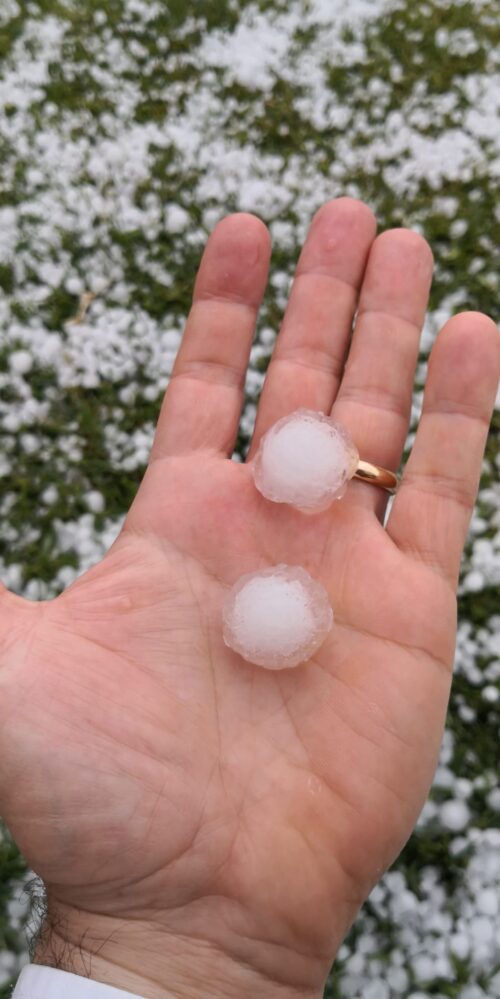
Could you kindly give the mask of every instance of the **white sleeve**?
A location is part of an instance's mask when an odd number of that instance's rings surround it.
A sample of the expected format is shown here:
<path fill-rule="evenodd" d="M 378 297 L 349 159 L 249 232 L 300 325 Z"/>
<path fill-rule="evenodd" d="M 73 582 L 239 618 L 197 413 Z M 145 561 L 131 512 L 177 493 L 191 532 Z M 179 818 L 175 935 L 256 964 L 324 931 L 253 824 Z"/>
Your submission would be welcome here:
<path fill-rule="evenodd" d="M 12 999 L 144 999 L 139 996 L 96 981 L 57 969 L 40 965 L 27 964 L 22 970 L 12 994 Z"/>

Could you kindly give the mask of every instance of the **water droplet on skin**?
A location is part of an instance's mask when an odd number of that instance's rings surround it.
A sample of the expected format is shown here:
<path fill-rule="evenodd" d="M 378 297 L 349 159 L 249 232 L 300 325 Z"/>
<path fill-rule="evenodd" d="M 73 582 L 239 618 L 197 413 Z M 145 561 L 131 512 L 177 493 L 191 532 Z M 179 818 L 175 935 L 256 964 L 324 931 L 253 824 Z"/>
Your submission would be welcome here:
<path fill-rule="evenodd" d="M 322 782 L 317 776 L 310 775 L 308 778 L 308 788 L 311 794 L 315 795 L 321 793 L 323 786 Z"/>

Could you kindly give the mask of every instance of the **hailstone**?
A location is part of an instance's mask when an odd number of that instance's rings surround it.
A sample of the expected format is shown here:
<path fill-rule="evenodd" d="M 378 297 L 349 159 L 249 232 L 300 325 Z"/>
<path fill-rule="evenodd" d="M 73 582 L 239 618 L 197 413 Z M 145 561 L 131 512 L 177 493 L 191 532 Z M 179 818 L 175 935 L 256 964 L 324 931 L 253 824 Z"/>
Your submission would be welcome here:
<path fill-rule="evenodd" d="M 252 466 L 255 485 L 262 495 L 273 502 L 289 504 L 308 514 L 319 512 L 328 508 L 333 500 L 341 498 L 358 466 L 359 455 L 345 428 L 329 417 L 319 412 L 305 409 L 299 409 L 280 420 L 263 436 Z"/>
<path fill-rule="evenodd" d="M 225 644 L 250 662 L 272 670 L 294 667 L 307 660 L 323 643 L 332 626 L 333 613 L 326 590 L 301 567 L 281 564 L 260 571 L 244 575 L 236 582 L 227 595 L 223 610 L 223 636 Z"/>

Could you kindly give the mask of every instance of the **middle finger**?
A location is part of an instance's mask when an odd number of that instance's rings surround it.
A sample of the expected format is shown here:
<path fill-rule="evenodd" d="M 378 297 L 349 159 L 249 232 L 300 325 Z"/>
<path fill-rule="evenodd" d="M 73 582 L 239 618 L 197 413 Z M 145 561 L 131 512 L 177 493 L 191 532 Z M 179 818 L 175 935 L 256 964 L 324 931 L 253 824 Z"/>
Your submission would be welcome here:
<path fill-rule="evenodd" d="M 268 370 L 259 404 L 255 430 L 248 458 L 252 458 L 262 435 L 279 419 L 301 406 L 327 413 L 332 406 L 342 373 L 358 296 L 370 247 L 376 234 L 376 221 L 370 209 L 361 202 L 350 198 L 339 198 L 324 205 L 315 216 L 299 260 L 289 302 Z"/>

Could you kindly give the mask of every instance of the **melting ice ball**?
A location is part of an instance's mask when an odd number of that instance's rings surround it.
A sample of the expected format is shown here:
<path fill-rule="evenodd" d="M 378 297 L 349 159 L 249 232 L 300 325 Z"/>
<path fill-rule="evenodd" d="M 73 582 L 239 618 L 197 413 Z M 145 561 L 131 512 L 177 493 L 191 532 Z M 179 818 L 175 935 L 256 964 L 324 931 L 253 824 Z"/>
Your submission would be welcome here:
<path fill-rule="evenodd" d="M 332 625 L 333 615 L 326 590 L 301 567 L 281 564 L 261 571 L 242 576 L 231 589 L 226 598 L 223 610 L 223 635 L 225 643 L 249 662 L 274 670 L 297 666 L 309 658 L 322 644 Z"/>
<path fill-rule="evenodd" d="M 292 505 L 305 513 L 315 513 L 326 509 L 334 499 L 338 499 L 344 494 L 349 480 L 355 473 L 359 459 L 359 455 L 346 430 L 332 419 L 321 413 L 305 409 L 298 409 L 272 426 L 262 439 L 253 464 L 253 474 L 256 487 L 269 500 Z"/>

